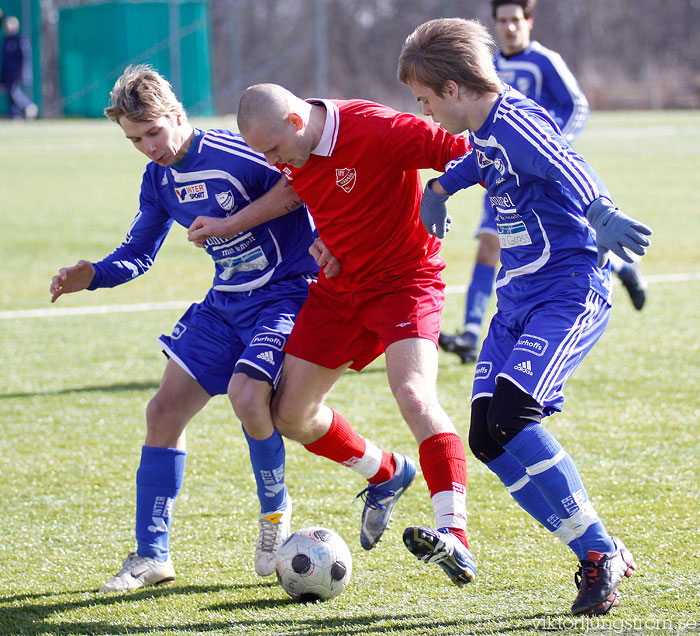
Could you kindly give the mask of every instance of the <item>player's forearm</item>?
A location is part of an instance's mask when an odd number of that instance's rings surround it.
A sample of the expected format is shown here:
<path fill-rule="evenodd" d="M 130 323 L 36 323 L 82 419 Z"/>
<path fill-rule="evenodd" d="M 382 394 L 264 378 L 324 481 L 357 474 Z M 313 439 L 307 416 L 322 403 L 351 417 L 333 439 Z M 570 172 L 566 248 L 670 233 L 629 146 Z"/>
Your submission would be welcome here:
<path fill-rule="evenodd" d="M 447 190 L 443 187 L 439 180 L 440 179 L 432 179 L 427 184 L 430 189 L 434 192 L 439 195 L 445 195 L 449 194 Z"/>
<path fill-rule="evenodd" d="M 149 270 L 153 263 L 153 258 L 147 254 L 133 254 L 122 246 L 103 260 L 92 264 L 95 274 L 87 290 L 93 290 L 100 288 L 111 288 L 129 281 Z"/>
<path fill-rule="evenodd" d="M 282 216 L 300 207 L 304 204 L 286 178 L 282 177 L 269 191 L 237 213 L 227 219 L 231 232 L 230 236 L 234 236 L 239 233 L 266 222 Z"/>

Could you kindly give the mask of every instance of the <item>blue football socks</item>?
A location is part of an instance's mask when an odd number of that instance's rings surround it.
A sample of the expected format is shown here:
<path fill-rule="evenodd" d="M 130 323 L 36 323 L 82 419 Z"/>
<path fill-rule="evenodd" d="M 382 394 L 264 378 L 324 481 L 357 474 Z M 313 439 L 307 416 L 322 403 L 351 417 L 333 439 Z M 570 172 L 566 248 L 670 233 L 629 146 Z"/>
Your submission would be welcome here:
<path fill-rule="evenodd" d="M 243 427 L 246 439 L 248 443 L 250 458 L 257 486 L 257 491 L 262 513 L 272 512 L 281 510 L 286 506 L 287 490 L 284 483 L 285 461 L 285 450 L 282 438 L 276 429 L 270 437 L 264 440 L 256 440 L 249 436 Z"/>
<path fill-rule="evenodd" d="M 485 465 L 498 476 L 513 498 L 520 506 L 546 529 L 551 532 L 578 555 L 582 552 L 579 539 L 566 527 L 536 486 L 530 479 L 522 465 L 513 456 L 506 452 Z"/>
<path fill-rule="evenodd" d="M 488 306 L 490 298 L 493 292 L 495 273 L 495 267 L 484 265 L 476 262 L 473 272 L 472 278 L 467 291 L 464 323 L 467 330 L 477 338 L 479 334 Z"/>
<path fill-rule="evenodd" d="M 151 558 L 163 562 L 167 560 L 169 551 L 169 534 L 175 500 L 182 486 L 186 461 L 186 451 L 169 448 L 143 446 L 140 465 L 136 477 L 136 525 L 135 532 L 139 556 Z"/>
<path fill-rule="evenodd" d="M 576 555 L 581 559 L 587 558 L 587 551 L 592 550 L 604 553 L 614 552 L 615 546 L 588 498 L 577 469 L 572 459 L 564 450 L 559 442 L 540 424 L 530 424 L 504 446 L 505 450 L 524 467 L 528 476 L 562 522 L 579 540 L 579 550 Z"/>

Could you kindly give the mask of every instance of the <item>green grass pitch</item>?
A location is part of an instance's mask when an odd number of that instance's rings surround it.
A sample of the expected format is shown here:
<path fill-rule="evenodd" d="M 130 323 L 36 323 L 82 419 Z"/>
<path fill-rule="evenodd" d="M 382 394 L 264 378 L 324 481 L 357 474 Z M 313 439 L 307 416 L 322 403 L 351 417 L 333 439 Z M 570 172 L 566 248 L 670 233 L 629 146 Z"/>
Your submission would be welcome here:
<path fill-rule="evenodd" d="M 650 281 L 647 307 L 636 313 L 619 284 L 608 332 L 568 383 L 565 410 L 545 422 L 576 460 L 594 503 L 611 533 L 621 536 L 638 559 L 638 573 L 621 584 L 622 604 L 610 617 L 575 619 L 567 613 L 574 596 L 574 556 L 518 509 L 492 474 L 468 456 L 470 540 L 480 569 L 477 583 L 458 590 L 438 568 L 419 563 L 400 543 L 404 526 L 433 520 L 423 477 L 404 497 L 381 544 L 368 554 L 359 547 L 360 504 L 353 496 L 365 486 L 357 476 L 288 442 L 288 483 L 295 501 L 294 527 L 321 524 L 342 533 L 354 556 L 354 574 L 348 590 L 328 604 L 294 605 L 274 580 L 257 578 L 252 567 L 257 514 L 254 482 L 241 429 L 224 397 L 217 398 L 190 424 L 188 469 L 173 525 L 172 551 L 179 578 L 173 586 L 104 597 L 95 593 L 133 547 L 134 476 L 145 429 L 144 408 L 158 385 L 165 361 L 154 340 L 171 329 L 183 310 L 179 307 L 86 314 L 37 316 L 24 310 L 50 309 L 48 287 L 52 274 L 82 258 L 97 260 L 120 243 L 135 212 L 144 158 L 130 147 L 117 126 L 106 121 L 0 122 L 0 178 L 2 182 L 0 253 L 0 635 L 177 635 L 262 634 L 435 636 L 554 633 L 682 634 L 700 632 L 699 449 L 700 427 L 700 112 L 634 113 L 594 113 L 577 147 L 605 180 L 622 210 L 654 227 L 653 244 L 642 266 Z M 150 274 L 120 288 L 61 297 L 56 308 L 106 307 L 200 300 L 211 280 L 210 260 L 186 242 L 184 230 L 174 227 Z M 392 400 L 382 358 L 361 374 L 348 373 L 333 391 L 329 402 L 377 444 L 417 456 L 417 449 Z M 449 290 L 465 284 L 477 244 L 471 237 L 481 210 L 481 191 L 459 193 L 451 202 L 452 229 L 443 246 Z M 439 390 L 443 405 L 466 437 L 473 366 L 461 366 L 452 355 L 440 354 Z M 449 293 L 443 324 L 450 331 L 459 325 L 464 293 Z M 201 126 L 233 126 L 233 120 L 198 122 Z"/>

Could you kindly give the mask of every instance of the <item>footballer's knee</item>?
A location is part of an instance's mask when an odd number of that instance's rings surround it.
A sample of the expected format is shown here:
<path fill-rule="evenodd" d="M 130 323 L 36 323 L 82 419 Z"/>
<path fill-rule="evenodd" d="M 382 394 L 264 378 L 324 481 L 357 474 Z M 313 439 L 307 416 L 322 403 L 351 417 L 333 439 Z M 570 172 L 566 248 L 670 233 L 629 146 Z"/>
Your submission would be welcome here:
<path fill-rule="evenodd" d="M 499 456 L 504 452 L 503 448 L 493 438 L 488 429 L 488 423 L 487 416 L 491 399 L 490 397 L 481 397 L 473 401 L 471 407 L 471 416 L 468 440 L 468 444 L 471 451 L 476 458 L 482 462 L 487 463 Z"/>
<path fill-rule="evenodd" d="M 315 442 L 328 432 L 332 418 L 332 411 L 321 402 L 301 400 L 297 396 L 278 390 L 273 397 L 271 411 L 273 424 L 281 435 L 305 445 Z"/>
<path fill-rule="evenodd" d="M 418 387 L 414 384 L 408 383 L 394 389 L 394 395 L 403 418 L 407 424 L 416 440 L 419 444 L 436 434 L 457 432 L 450 418 L 439 404 L 436 393 L 424 387 Z"/>
<path fill-rule="evenodd" d="M 233 408 L 234 412 L 246 429 L 248 433 L 257 438 L 256 431 L 262 426 L 266 430 L 260 432 L 267 432 L 271 420 L 270 409 L 270 403 L 272 392 L 272 385 L 267 381 L 252 377 L 245 373 L 236 372 L 232 376 L 228 386 L 228 396 Z"/>
<path fill-rule="evenodd" d="M 431 410 L 433 400 L 423 391 L 419 390 L 416 386 L 410 383 L 402 383 L 394 389 L 394 397 L 404 418 L 409 422 L 413 422 L 418 420 Z"/>
<path fill-rule="evenodd" d="M 304 412 L 295 401 L 287 398 L 284 393 L 277 392 L 273 398 L 271 406 L 271 413 L 273 424 L 280 434 L 291 439 L 298 440 L 298 433 L 304 422 Z"/>
<path fill-rule="evenodd" d="M 182 412 L 173 401 L 168 399 L 159 391 L 149 402 L 146 409 L 147 433 L 147 445 L 170 447 L 175 445 L 175 441 L 180 435 L 188 423 L 188 419 L 182 415 Z"/>
<path fill-rule="evenodd" d="M 146 410 L 147 423 L 150 428 L 161 428 L 169 422 L 176 413 L 173 403 L 164 396 L 162 392 L 158 392 L 151 399 L 148 404 Z"/>
<path fill-rule="evenodd" d="M 539 423 L 543 415 L 543 407 L 531 396 L 520 389 L 511 382 L 503 378 L 499 378 L 488 408 L 487 417 L 488 432 L 495 441 L 502 446 L 510 441 L 528 425 Z"/>

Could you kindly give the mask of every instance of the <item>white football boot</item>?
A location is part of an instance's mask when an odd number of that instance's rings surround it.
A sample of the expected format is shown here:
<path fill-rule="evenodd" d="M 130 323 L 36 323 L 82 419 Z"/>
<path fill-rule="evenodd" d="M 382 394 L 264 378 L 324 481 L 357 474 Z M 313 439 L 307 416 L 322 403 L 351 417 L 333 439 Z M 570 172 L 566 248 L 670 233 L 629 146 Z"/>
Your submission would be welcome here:
<path fill-rule="evenodd" d="M 256 543 L 255 566 L 256 573 L 260 576 L 267 576 L 275 572 L 275 565 L 277 552 L 282 544 L 289 536 L 292 511 L 292 500 L 288 495 L 286 508 L 278 511 L 261 514 L 259 518 L 259 535 Z"/>
<path fill-rule="evenodd" d="M 119 573 L 106 582 L 99 590 L 99 592 L 116 592 L 133 590 L 148 586 L 172 583 L 175 579 L 175 571 L 170 557 L 162 563 L 150 558 L 140 557 L 136 552 L 132 552 L 127 557 Z"/>

